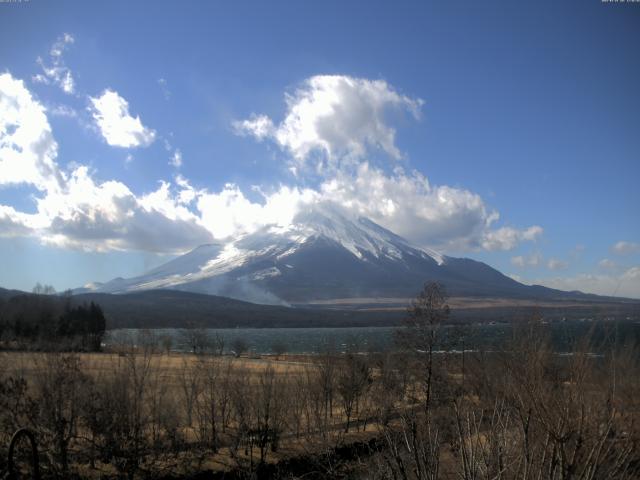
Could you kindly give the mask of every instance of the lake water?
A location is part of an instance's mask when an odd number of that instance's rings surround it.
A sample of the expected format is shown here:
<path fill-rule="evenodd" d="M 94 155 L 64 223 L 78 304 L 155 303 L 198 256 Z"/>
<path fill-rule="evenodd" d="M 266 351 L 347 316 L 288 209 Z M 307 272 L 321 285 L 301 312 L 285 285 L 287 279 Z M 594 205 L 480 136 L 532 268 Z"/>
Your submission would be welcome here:
<path fill-rule="evenodd" d="M 395 327 L 349 327 L 345 328 L 265 328 L 207 329 L 203 331 L 205 336 L 212 338 L 218 336 L 224 339 L 225 351 L 229 353 L 233 340 L 241 339 L 248 344 L 250 352 L 258 355 L 272 353 L 272 346 L 277 343 L 286 345 L 288 354 L 316 353 L 330 348 L 339 351 L 349 350 L 362 352 L 373 351 L 382 351 L 393 348 Z M 590 331 L 596 340 L 594 349 L 602 348 L 603 342 L 607 341 L 619 344 L 633 340 L 640 343 L 640 322 L 608 322 L 567 321 L 548 324 L 541 327 L 549 332 L 556 351 L 563 352 L 570 351 L 575 340 Z M 489 325 L 448 326 L 441 329 L 439 348 L 475 350 L 482 349 L 489 350 L 502 347 L 513 335 L 514 327 L 508 324 L 487 324 Z M 181 329 L 160 329 L 149 331 L 133 329 L 120 329 L 107 332 L 104 342 L 107 346 L 115 346 L 119 344 L 139 344 L 148 340 L 150 334 L 153 341 L 161 343 L 162 338 L 170 338 L 171 349 L 180 352 L 190 351 L 185 331 Z"/>

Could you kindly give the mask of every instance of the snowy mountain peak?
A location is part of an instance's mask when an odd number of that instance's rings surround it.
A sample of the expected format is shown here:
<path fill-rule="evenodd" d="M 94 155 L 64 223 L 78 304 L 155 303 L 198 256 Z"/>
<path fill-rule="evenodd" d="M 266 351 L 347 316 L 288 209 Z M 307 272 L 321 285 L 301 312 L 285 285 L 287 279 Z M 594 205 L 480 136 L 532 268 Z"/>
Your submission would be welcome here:
<path fill-rule="evenodd" d="M 341 212 L 334 207 L 316 205 L 311 208 L 297 214 L 289 229 L 309 238 L 321 237 L 337 243 L 346 249 L 358 258 L 363 259 L 367 254 L 377 258 L 384 256 L 397 259 L 402 259 L 402 252 L 408 248 L 421 251 L 435 260 L 438 264 L 442 264 L 444 260 L 443 256 L 435 252 L 411 246 L 407 241 L 365 217 L 353 217 L 346 213 Z"/>
<path fill-rule="evenodd" d="M 298 213 L 290 224 L 265 226 L 257 231 L 226 242 L 202 245 L 138 277 L 128 279 L 116 278 L 104 284 L 94 283 L 76 291 L 83 292 L 125 293 L 156 289 L 169 289 L 225 296 L 256 303 L 285 305 L 310 303 L 343 304 L 345 299 L 352 299 L 356 305 L 376 299 L 411 299 L 427 281 L 441 282 L 452 296 L 468 296 L 526 298 L 550 297 L 563 299 L 569 293 L 521 284 L 483 263 L 468 259 L 445 257 L 433 251 L 412 246 L 404 239 L 366 218 L 348 215 L 338 207 L 315 205 Z"/>
<path fill-rule="evenodd" d="M 216 251 L 201 268 L 202 273 L 206 275 L 225 273 L 256 258 L 272 257 L 280 261 L 317 239 L 322 239 L 338 245 L 348 251 L 357 259 L 365 261 L 369 258 L 385 257 L 401 261 L 407 250 L 431 259 L 440 265 L 444 262 L 444 257 L 436 252 L 411 246 L 407 241 L 364 217 L 353 217 L 334 208 L 319 205 L 315 205 L 298 213 L 289 225 L 281 226 L 270 225 L 231 241 Z M 192 255 L 197 249 L 187 255 Z"/>
<path fill-rule="evenodd" d="M 97 287 L 96 291 L 119 293 L 152 289 L 176 289 L 223 295 L 266 303 L 283 303 L 281 289 L 290 282 L 315 282 L 324 277 L 323 283 L 347 282 L 350 275 L 356 288 L 358 279 L 372 275 L 379 276 L 386 282 L 390 275 L 385 271 L 394 271 L 393 275 L 405 275 L 419 267 L 421 271 L 436 269 L 446 263 L 443 256 L 431 251 L 412 246 L 404 239 L 366 218 L 352 216 L 337 208 L 324 205 L 315 205 L 298 213 L 289 225 L 271 225 L 227 242 L 203 245 L 152 270 L 141 276 L 129 279 L 116 279 Z"/>

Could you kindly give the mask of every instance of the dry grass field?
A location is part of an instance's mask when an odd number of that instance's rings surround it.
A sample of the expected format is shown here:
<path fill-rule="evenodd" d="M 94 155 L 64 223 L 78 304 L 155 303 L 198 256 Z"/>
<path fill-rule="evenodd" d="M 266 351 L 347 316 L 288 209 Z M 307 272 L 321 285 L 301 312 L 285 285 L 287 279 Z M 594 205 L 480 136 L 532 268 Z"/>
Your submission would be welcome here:
<path fill-rule="evenodd" d="M 560 355 L 554 352 L 543 324 L 532 321 L 502 351 L 456 353 L 434 352 L 437 328 L 432 325 L 407 325 L 405 350 L 376 354 L 326 352 L 315 355 L 286 355 L 257 358 L 184 354 L 160 354 L 157 348 L 126 348 L 117 352 L 89 353 L 0 352 L 0 445 L 4 449 L 12 432 L 19 427 L 29 427 L 38 439 L 45 478 L 185 478 L 210 470 L 209 478 L 267 478 L 329 478 L 505 480 L 544 478 L 552 480 L 613 478 L 640 479 L 640 356 L 634 344 L 606 347 L 594 355 L 593 342 L 588 336 L 576 342 L 572 353 Z"/>
<path fill-rule="evenodd" d="M 150 357 L 150 367 L 155 370 L 161 370 L 165 379 L 170 384 L 178 378 L 186 367 L 193 367 L 206 358 L 218 366 L 231 362 L 235 367 L 257 375 L 270 367 L 279 375 L 285 376 L 300 374 L 308 367 L 314 365 L 313 356 L 288 354 L 277 357 L 272 355 L 265 355 L 258 358 L 223 356 L 201 356 L 185 353 L 153 353 Z M 14 374 L 23 375 L 28 378 L 52 354 L 37 352 L 10 352 L 0 352 L 0 367 L 5 374 Z M 92 352 L 77 354 L 85 373 L 95 377 L 111 372 L 122 366 L 126 360 L 126 355 L 114 352 Z"/>
<path fill-rule="evenodd" d="M 182 354 L 163 354 L 151 352 L 130 351 L 126 352 L 65 354 L 32 352 L 0 352 L 0 373 L 3 378 L 23 378 L 28 388 L 22 393 L 42 400 L 42 383 L 48 383 L 48 376 L 58 377 L 59 386 L 69 381 L 93 385 L 112 385 L 122 380 L 131 387 L 133 398 L 127 394 L 125 410 L 134 408 L 137 400 L 143 403 L 145 411 L 140 419 L 141 443 L 157 443 L 157 435 L 178 437 L 180 446 L 169 455 L 152 453 L 155 465 L 146 472 L 184 474 L 196 470 L 228 471 L 265 461 L 273 464 L 289 458 L 316 454 L 339 445 L 366 441 L 378 435 L 374 423 L 351 419 L 352 424 L 348 432 L 344 431 L 346 418 L 337 398 L 328 400 L 332 403 L 326 415 L 326 422 L 317 419 L 311 411 L 303 412 L 302 399 L 317 382 L 318 372 L 322 369 L 312 355 L 286 355 L 255 358 Z M 124 467 L 120 472 L 113 462 L 104 462 L 97 458 L 88 464 L 74 465 L 71 470 L 87 478 L 119 477 L 127 473 Z M 69 451 L 92 449 L 80 440 L 92 435 L 78 418 L 73 418 L 77 424 L 72 435 L 75 439 L 69 443 Z M 205 437 L 211 436 L 211 417 L 206 410 L 221 409 L 214 416 L 219 424 L 214 449 Z M 70 377 L 81 376 L 82 380 L 59 377 L 61 359 L 73 359 L 74 365 L 66 374 Z M 273 438 L 258 446 L 261 427 L 268 437 L 272 430 L 278 429 L 277 448 L 272 448 Z M 59 405 L 60 415 L 74 415 L 72 405 Z M 236 412 L 231 411 L 234 402 L 251 411 Z M 171 415 L 171 426 L 161 425 L 166 413 Z M 261 423 L 269 416 L 273 425 Z M 126 449 L 132 440 L 125 437 Z M 73 392 L 82 396 L 88 392 Z M 138 382 L 141 390 L 136 392 Z M 324 416 L 316 411 L 315 416 Z M 252 405 L 254 401 L 263 405 Z M 158 407 L 165 411 L 154 411 Z"/>

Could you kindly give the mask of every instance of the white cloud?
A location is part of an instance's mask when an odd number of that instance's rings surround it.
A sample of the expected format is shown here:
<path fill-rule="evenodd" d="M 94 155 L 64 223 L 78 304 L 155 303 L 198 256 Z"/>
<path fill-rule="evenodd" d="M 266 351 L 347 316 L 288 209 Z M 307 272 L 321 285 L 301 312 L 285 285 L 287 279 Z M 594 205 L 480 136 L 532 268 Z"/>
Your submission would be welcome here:
<path fill-rule="evenodd" d="M 139 116 L 132 117 L 129 112 L 129 103 L 115 91 L 106 89 L 100 97 L 89 97 L 91 104 L 90 110 L 103 137 L 108 144 L 112 146 L 127 148 L 148 146 L 154 141 L 156 135 L 155 131 L 144 126 L 141 121 Z"/>
<path fill-rule="evenodd" d="M 510 261 L 512 265 L 519 268 L 532 267 L 538 267 L 542 263 L 543 259 L 542 254 L 536 252 L 526 256 L 516 256 L 512 257 Z"/>
<path fill-rule="evenodd" d="M 388 124 L 386 117 L 390 110 L 408 110 L 414 117 L 419 117 L 423 102 L 400 94 L 383 80 L 370 80 L 338 75 L 323 75 L 309 78 L 291 94 L 286 95 L 287 112 L 283 121 L 277 125 L 267 116 L 252 114 L 248 120 L 234 122 L 234 127 L 238 133 L 251 135 L 259 140 L 270 139 L 283 149 L 289 152 L 298 167 L 307 166 L 313 159 L 315 170 L 322 171 L 327 167 L 334 168 L 344 161 L 363 158 L 369 149 L 379 149 L 397 160 L 403 156 L 395 144 L 395 129 Z"/>
<path fill-rule="evenodd" d="M 640 243 L 631 242 L 625 241 L 620 241 L 611 247 L 611 251 L 616 254 L 621 255 L 627 255 L 634 254 L 640 252 Z"/>
<path fill-rule="evenodd" d="M 528 284 L 526 280 L 522 277 L 520 275 L 511 273 L 512 274 L 507 274 L 508 277 L 520 283 L 527 284 Z"/>
<path fill-rule="evenodd" d="M 550 270 L 563 270 L 567 268 L 568 268 L 568 262 L 559 259 L 551 258 L 547 263 L 547 268 Z"/>
<path fill-rule="evenodd" d="M 71 71 L 65 64 L 63 54 L 69 45 L 74 43 L 74 37 L 67 33 L 63 33 L 52 46 L 49 53 L 49 59 L 50 63 L 48 64 L 39 56 L 36 61 L 42 70 L 41 74 L 33 75 L 32 80 L 37 83 L 54 84 L 68 94 L 73 94 L 75 90 L 75 82 Z"/>
<path fill-rule="evenodd" d="M 212 238 L 221 238 L 251 232 L 266 225 L 287 225 L 302 208 L 314 202 L 329 202 L 372 220 L 418 245 L 444 250 L 511 249 L 521 242 L 537 240 L 543 230 L 537 226 L 520 229 L 511 226 L 495 227 L 500 215 L 488 207 L 480 196 L 465 189 L 430 184 L 425 176 L 416 171 L 408 172 L 398 166 L 389 174 L 361 159 L 345 168 L 338 168 L 327 174 L 316 188 L 281 186 L 266 193 L 254 188 L 263 198 L 259 201 L 252 200 L 237 185 L 227 184 L 219 193 L 194 188 L 188 180 L 178 175 L 173 183 L 163 182 L 156 191 L 138 197 L 121 181 L 96 181 L 86 167 L 79 166 L 68 176 L 63 175 L 55 162 L 57 151 L 44 110 L 18 81 L 18 89 L 11 78 L 10 84 L 19 91 L 38 122 L 28 122 L 29 114 L 14 121 L 21 128 L 28 124 L 46 137 L 53 147 L 44 159 L 49 162 L 49 176 L 42 173 L 21 176 L 22 181 L 39 182 L 44 195 L 38 198 L 36 216 L 27 218 L 17 216 L 18 212 L 4 212 L 2 219 L 14 233 L 21 224 L 49 244 L 94 250 L 127 249 L 174 252 L 186 250 Z M 95 118 L 109 144 L 130 146 L 152 141 L 156 134 L 145 128 L 139 118 L 130 117 L 127 103 L 115 92 L 107 90 L 100 98 L 92 99 Z M 419 102 L 398 95 L 384 82 L 355 81 L 356 87 L 339 76 L 336 91 L 352 103 L 363 112 L 373 111 L 377 115 L 386 103 L 418 109 Z M 353 156 L 374 144 L 394 157 L 395 144 L 370 139 L 370 132 L 394 131 L 384 124 L 372 126 L 370 118 L 362 113 L 351 119 L 340 107 L 330 103 L 331 108 L 339 112 L 337 120 L 357 133 L 352 142 L 331 144 L 325 154 Z M 291 97 L 291 105 L 308 102 L 317 95 L 310 90 Z M 359 105 L 373 95 L 378 107 L 367 109 Z M 174 149 L 165 138 L 166 147 L 181 162 L 181 150 Z M 57 189 L 41 179 L 59 178 Z M 315 128 L 327 120 L 317 114 L 313 123 Z M 306 88 L 311 89 L 315 82 L 309 82 Z M 389 97 L 383 101 L 375 96 Z M 383 121 L 381 115 L 374 123 Z M 286 119 L 278 128 L 288 124 Z"/>
<path fill-rule="evenodd" d="M 524 268 L 526 264 L 526 260 L 524 256 L 513 256 L 510 261 L 512 265 L 517 267 L 520 268 Z"/>
<path fill-rule="evenodd" d="M 38 202 L 38 213 L 47 220 L 48 224 L 39 234 L 45 243 L 63 247 L 97 251 L 116 250 L 136 250 L 169 253 L 185 252 L 197 245 L 211 241 L 211 234 L 199 224 L 197 217 L 177 202 L 171 194 L 167 183 L 162 183 L 158 190 L 139 197 L 133 194 L 125 184 L 115 181 L 97 183 L 92 179 L 86 167 L 80 167 L 72 173 L 64 192 L 50 192 Z"/>
<path fill-rule="evenodd" d="M 171 92 L 168 87 L 166 79 L 162 78 L 158 78 L 157 82 L 162 92 L 164 97 L 167 101 L 169 100 L 171 96 Z"/>
<path fill-rule="evenodd" d="M 3 205 L 0 205 L 0 237 L 12 237 L 27 236 L 32 234 L 33 216 L 17 211 L 12 207 Z"/>
<path fill-rule="evenodd" d="M 260 115 L 252 114 L 248 120 L 238 121 L 233 122 L 233 125 L 239 135 L 250 134 L 260 141 L 271 136 L 275 136 L 276 129 L 271 119 L 265 115 Z"/>
<path fill-rule="evenodd" d="M 183 163 L 182 153 L 180 149 L 176 149 L 173 154 L 169 161 L 169 164 L 174 167 L 177 168 L 181 167 Z"/>
<path fill-rule="evenodd" d="M 9 73 L 2 73 L 0 77 L 0 184 L 29 184 L 43 190 L 64 184 L 64 179 L 55 161 L 58 147 L 53 135 L 43 106 L 34 99 L 22 80 L 16 79 Z"/>
<path fill-rule="evenodd" d="M 76 118 L 77 114 L 76 110 L 66 105 L 60 104 L 58 105 L 48 106 L 46 110 L 51 115 L 59 117 Z"/>
<path fill-rule="evenodd" d="M 322 179 L 317 192 L 323 200 L 332 201 L 379 224 L 419 245 L 450 251 L 483 249 L 490 250 L 510 250 L 523 241 L 535 241 L 543 232 L 538 225 L 522 229 L 509 226 L 493 227 L 500 214 L 488 208 L 480 196 L 467 190 L 446 185 L 432 186 L 424 175 L 414 171 L 408 173 L 397 167 L 390 172 L 371 166 L 366 157 L 372 152 L 381 151 L 393 160 L 403 157 L 395 141 L 395 130 L 389 122 L 389 113 L 408 111 L 418 119 L 424 101 L 400 94 L 386 82 L 336 75 L 312 76 L 292 93 L 285 96 L 286 108 L 284 119 L 278 124 L 266 115 L 253 114 L 246 120 L 233 122 L 237 134 L 254 136 L 258 141 L 271 140 L 291 156 L 289 169 L 296 175 L 312 172 Z"/>
<path fill-rule="evenodd" d="M 577 244 L 569 253 L 569 255 L 570 259 L 574 262 L 580 260 L 585 250 L 585 246 L 582 244 Z"/>
<path fill-rule="evenodd" d="M 218 193 L 203 193 L 197 197 L 197 208 L 201 215 L 202 224 L 216 237 L 220 239 L 245 233 L 251 233 L 266 225 L 276 225 L 285 226 L 291 222 L 302 206 L 318 199 L 317 192 L 307 189 L 302 190 L 297 188 L 281 187 L 271 195 L 265 195 L 263 203 L 251 202 L 235 184 L 228 184 Z"/>
<path fill-rule="evenodd" d="M 446 186 L 431 186 L 424 175 L 414 171 L 409 174 L 397 167 L 391 175 L 386 175 L 382 170 L 370 167 L 367 163 L 361 163 L 354 174 L 340 172 L 333 178 L 324 182 L 319 189 L 323 198 L 341 205 L 358 214 L 364 216 L 419 245 L 445 250 L 470 250 L 483 248 L 489 250 L 508 250 L 514 248 L 519 242 L 535 240 L 542 232 L 542 228 L 535 226 L 522 231 L 508 226 L 492 231 L 491 226 L 498 218 L 498 214 L 488 209 L 480 196 L 467 190 Z"/>
<path fill-rule="evenodd" d="M 535 241 L 544 233 L 543 228 L 537 225 L 533 225 L 525 229 L 519 229 L 511 227 L 502 227 L 492 231 L 485 232 L 481 242 L 482 249 L 493 251 L 496 250 L 510 250 L 514 248 L 523 241 Z"/>
<path fill-rule="evenodd" d="M 196 190 L 190 183 L 190 182 L 181 175 L 177 175 L 175 179 L 175 183 L 179 189 L 177 196 L 177 200 L 180 204 L 187 205 L 191 204 L 197 197 L 207 192 L 203 190 Z"/>
<path fill-rule="evenodd" d="M 570 277 L 558 277 L 534 280 L 532 283 L 569 291 L 578 290 L 587 293 L 592 293 L 600 295 L 628 297 L 640 299 L 640 266 L 634 266 L 626 270 L 619 275 L 612 275 L 583 273 Z"/>
<path fill-rule="evenodd" d="M 409 175 L 399 168 L 391 177 L 363 162 L 354 174 L 341 173 L 320 185 L 318 189 L 300 188 L 282 186 L 270 194 L 259 191 L 263 197 L 261 202 L 251 201 L 236 184 L 227 184 L 221 192 L 200 192 L 189 197 L 195 199 L 202 223 L 217 239 L 245 233 L 249 233 L 270 224 L 285 226 L 290 223 L 298 212 L 311 203 L 333 203 L 359 216 L 364 216 L 419 245 L 444 249 L 475 249 L 486 248 L 487 238 L 497 235 L 490 227 L 498 216 L 493 212 L 488 211 L 480 197 L 470 192 L 449 187 L 431 187 L 425 177 L 416 172 Z M 491 248 L 510 248 L 520 241 L 535 239 L 541 230 L 538 226 L 523 230 L 512 229 L 508 240 L 499 241 L 492 239 Z"/>
<path fill-rule="evenodd" d="M 618 268 L 618 264 L 615 262 L 607 258 L 604 258 L 598 262 L 598 267 L 604 270 L 613 270 Z"/>
<path fill-rule="evenodd" d="M 177 194 L 172 194 L 168 183 L 162 183 L 158 190 L 139 197 L 132 193 L 126 185 L 117 181 L 98 182 L 93 179 L 86 166 L 79 166 L 69 176 L 63 173 L 56 162 L 57 148 L 44 108 L 27 90 L 23 82 L 7 73 L 0 75 L 0 184 L 32 184 L 42 192 L 36 199 L 37 213 L 29 214 L 17 211 L 12 206 L 0 205 L 0 236 L 35 236 L 45 243 L 87 250 L 138 250 L 158 252 L 183 252 L 212 239 L 211 233 L 201 225 L 198 217 L 183 205 L 184 185 Z"/>

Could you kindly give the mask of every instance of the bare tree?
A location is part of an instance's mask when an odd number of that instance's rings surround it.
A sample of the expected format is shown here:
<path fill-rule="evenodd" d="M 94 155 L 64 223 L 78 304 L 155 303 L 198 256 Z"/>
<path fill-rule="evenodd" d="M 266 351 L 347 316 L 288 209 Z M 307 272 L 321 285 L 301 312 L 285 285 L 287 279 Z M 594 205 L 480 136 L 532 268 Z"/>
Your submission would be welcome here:
<path fill-rule="evenodd" d="M 251 417 L 251 408 L 252 398 L 251 393 L 250 375 L 246 368 L 236 368 L 230 383 L 230 406 L 232 410 L 234 427 L 229 452 L 239 466 L 244 465 L 239 454 L 241 448 L 244 446 L 245 450 L 245 455 L 249 455 L 251 466 L 253 463 L 253 442 L 250 433 L 252 420 Z"/>
<path fill-rule="evenodd" d="M 212 337 L 210 342 L 211 344 L 211 348 L 213 355 L 217 356 L 221 356 L 224 354 L 225 342 L 224 338 L 221 334 L 217 333 Z"/>
<path fill-rule="evenodd" d="M 232 342 L 231 347 L 233 352 L 236 357 L 240 357 L 241 356 L 248 351 L 249 347 L 249 346 L 245 339 L 244 339 L 240 337 L 236 337 Z"/>
<path fill-rule="evenodd" d="M 306 419 L 306 423 L 309 424 L 308 412 L 309 410 L 309 388 L 307 382 L 306 372 L 297 372 L 289 377 L 290 381 L 288 387 L 292 401 L 290 402 L 288 410 L 289 414 L 289 423 L 293 428 L 293 432 L 298 440 L 299 439 Z"/>
<path fill-rule="evenodd" d="M 33 286 L 32 293 L 36 294 L 45 295 L 52 295 L 56 293 L 56 291 L 54 287 L 50 285 L 43 285 L 39 283 L 38 281 L 34 287 Z"/>
<path fill-rule="evenodd" d="M 190 352 L 197 354 L 205 353 L 211 346 L 211 340 L 208 331 L 203 328 L 190 327 L 182 329 L 180 336 L 182 341 Z"/>
<path fill-rule="evenodd" d="M 376 367 L 378 375 L 372 386 L 372 396 L 378 424 L 383 428 L 389 425 L 401 403 L 406 397 L 407 371 L 400 359 L 399 355 L 391 355 L 387 353 L 380 357 Z"/>
<path fill-rule="evenodd" d="M 350 425 L 354 412 L 357 416 L 359 403 L 361 398 L 372 382 L 369 365 L 361 356 L 353 354 L 347 354 L 345 360 L 338 371 L 337 390 L 340 396 L 344 413 L 346 417 L 345 429 L 345 433 L 349 432 Z"/>
<path fill-rule="evenodd" d="M 149 349 L 142 352 L 131 351 L 120 354 L 109 375 L 104 377 L 99 387 L 97 398 L 100 402 L 97 428 L 102 457 L 114 466 L 121 475 L 132 480 L 141 467 L 150 452 L 150 444 L 149 425 L 151 420 L 148 407 L 149 384 L 152 374 L 152 353 Z"/>
<path fill-rule="evenodd" d="M 181 392 L 186 419 L 186 423 L 188 427 L 192 427 L 193 423 L 193 411 L 200 393 L 202 379 L 200 374 L 205 372 L 196 366 L 189 357 L 183 357 L 179 377 L 180 392 Z"/>
<path fill-rule="evenodd" d="M 87 378 L 81 371 L 81 365 L 79 356 L 72 354 L 64 354 L 54 353 L 38 359 L 36 364 L 37 372 L 35 377 L 36 403 L 39 406 L 35 420 L 35 425 L 42 438 L 53 446 L 52 465 L 57 466 L 59 474 L 64 477 L 69 477 L 70 456 L 70 447 L 73 441 L 77 436 L 77 425 L 80 417 L 81 407 L 80 397 L 87 382 Z"/>
<path fill-rule="evenodd" d="M 396 332 L 398 344 L 410 352 L 418 361 L 422 369 L 422 382 L 424 390 L 424 403 L 425 411 L 429 410 L 432 396 L 434 371 L 434 349 L 438 336 L 439 327 L 447 321 L 450 311 L 445 290 L 440 284 L 433 282 L 425 283 L 423 288 L 409 307 L 403 328 Z"/>
<path fill-rule="evenodd" d="M 280 357 L 288 351 L 288 347 L 286 343 L 280 340 L 279 340 L 272 342 L 271 349 L 272 353 L 276 356 L 276 359 L 280 359 Z"/>
<path fill-rule="evenodd" d="M 316 360 L 316 364 L 319 378 L 318 383 L 322 396 L 322 400 L 321 411 L 324 415 L 323 427 L 322 431 L 326 437 L 329 427 L 329 421 L 333 414 L 333 406 L 335 389 L 337 356 L 333 341 L 328 341 L 323 347 Z"/>
<path fill-rule="evenodd" d="M 142 329 L 137 332 L 136 339 L 136 345 L 139 350 L 152 354 L 158 351 L 159 344 L 160 342 L 158 336 L 155 331 L 148 329 Z"/>
<path fill-rule="evenodd" d="M 197 375 L 200 380 L 200 388 L 201 392 L 196 399 L 196 409 L 198 416 L 198 429 L 200 441 L 209 446 L 213 452 L 217 452 L 219 445 L 219 424 L 224 413 L 224 407 L 228 401 L 224 396 L 228 396 L 228 382 L 226 385 L 223 378 L 225 366 L 220 364 L 220 361 L 209 357 L 202 357 L 198 359 L 196 367 L 198 371 Z"/>
<path fill-rule="evenodd" d="M 444 288 L 434 281 L 425 284 L 408 309 L 403 328 L 396 332 L 397 342 L 405 351 L 415 366 L 415 376 L 412 382 L 420 386 L 420 394 L 414 400 L 421 405 L 420 409 L 409 406 L 397 412 L 399 423 L 397 428 L 387 425 L 382 432 L 389 454 L 387 464 L 395 476 L 406 479 L 412 474 L 415 478 L 433 480 L 440 477 L 440 452 L 442 440 L 440 430 L 440 424 L 434 414 L 433 402 L 434 382 L 436 378 L 436 367 L 434 359 L 434 351 L 438 337 L 439 327 L 448 320 L 449 308 Z"/>
<path fill-rule="evenodd" d="M 170 355 L 171 352 L 173 347 L 173 338 L 170 334 L 165 334 L 160 337 L 159 342 L 161 346 L 164 353 L 168 355 Z"/>
<path fill-rule="evenodd" d="M 264 371 L 260 373 L 253 403 L 253 422 L 251 430 L 251 435 L 255 436 L 255 442 L 260 451 L 259 463 L 264 463 L 267 457 L 268 448 L 275 452 L 278 448 L 280 436 L 284 427 L 286 388 L 283 380 L 277 376 L 273 367 L 269 365 Z"/>

